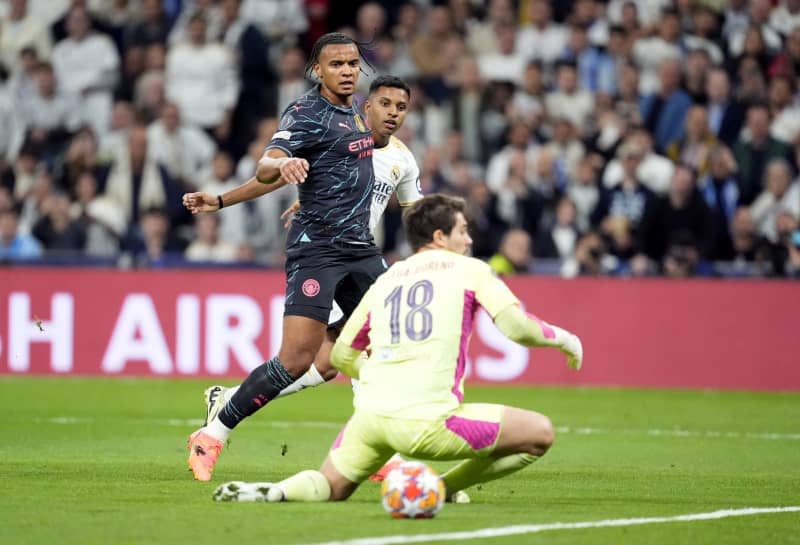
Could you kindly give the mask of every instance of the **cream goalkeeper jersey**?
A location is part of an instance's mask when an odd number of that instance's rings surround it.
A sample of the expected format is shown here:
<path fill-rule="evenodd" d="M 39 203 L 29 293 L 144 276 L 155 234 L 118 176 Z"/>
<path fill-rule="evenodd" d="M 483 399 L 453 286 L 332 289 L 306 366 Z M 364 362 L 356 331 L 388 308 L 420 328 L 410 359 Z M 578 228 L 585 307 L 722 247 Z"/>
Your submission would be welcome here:
<path fill-rule="evenodd" d="M 355 408 L 376 414 L 413 419 L 433 419 L 459 406 L 462 402 L 467 350 L 476 312 L 482 306 L 493 319 L 500 312 L 519 301 L 506 285 L 492 273 L 490 267 L 480 260 L 443 250 L 425 250 L 397 263 L 377 279 L 365 295 L 344 328 L 337 342 L 358 350 L 370 349 L 370 357 L 360 370 L 360 382 L 354 401 Z"/>
<path fill-rule="evenodd" d="M 375 179 L 374 183 L 369 227 L 373 230 L 378 223 L 387 206 L 392 193 L 396 191 L 399 202 L 404 206 L 422 198 L 419 177 L 419 169 L 413 155 L 403 142 L 391 135 L 387 145 L 381 148 L 374 148 L 372 159 Z"/>

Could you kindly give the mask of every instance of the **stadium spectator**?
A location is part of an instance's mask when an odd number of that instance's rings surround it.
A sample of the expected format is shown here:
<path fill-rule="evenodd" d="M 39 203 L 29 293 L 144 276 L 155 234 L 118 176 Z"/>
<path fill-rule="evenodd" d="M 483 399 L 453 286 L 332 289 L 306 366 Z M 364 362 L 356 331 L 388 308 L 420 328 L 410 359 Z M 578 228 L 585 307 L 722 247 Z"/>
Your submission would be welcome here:
<path fill-rule="evenodd" d="M 723 146 L 719 146 L 711 150 L 709 157 L 709 167 L 708 172 L 700 181 L 699 188 L 709 209 L 711 217 L 707 256 L 713 260 L 727 260 L 732 258 L 732 250 L 728 227 L 737 209 L 740 205 L 740 185 L 736 175 L 737 167 L 736 161 L 729 149 Z"/>
<path fill-rule="evenodd" d="M 510 229 L 504 234 L 500 244 L 499 251 L 488 260 L 488 264 L 495 273 L 502 276 L 508 276 L 530 272 L 533 263 L 532 246 L 531 236 L 525 231 L 521 229 Z"/>
<path fill-rule="evenodd" d="M 563 262 L 560 271 L 561 277 L 570 278 L 578 276 L 598 276 L 610 274 L 618 267 L 617 259 L 608 254 L 608 248 L 602 236 L 597 231 L 590 231 L 581 237 L 577 243 L 574 255 Z"/>
<path fill-rule="evenodd" d="M 695 104 L 688 111 L 686 117 L 684 135 L 680 140 L 672 142 L 666 150 L 666 156 L 675 163 L 688 165 L 701 175 L 705 174 L 708 164 L 708 157 L 711 149 L 717 145 L 717 141 L 709 126 L 707 109 L 703 106 Z"/>
<path fill-rule="evenodd" d="M 282 114 L 285 109 L 296 97 L 301 95 L 307 90 L 309 86 L 304 74 L 305 60 L 305 54 L 298 48 L 289 48 L 284 51 L 281 57 L 279 72 L 279 82 L 277 92 L 277 114 Z"/>
<path fill-rule="evenodd" d="M 656 198 L 645 211 L 638 234 L 638 249 L 658 263 L 665 256 L 670 242 L 687 233 L 696 243 L 698 249 L 706 250 L 708 245 L 705 238 L 709 233 L 708 225 L 710 221 L 710 215 L 706 204 L 696 185 L 696 171 L 685 165 L 678 165 L 674 171 L 668 195 Z"/>
<path fill-rule="evenodd" d="M 26 133 L 27 142 L 37 147 L 51 159 L 64 146 L 70 133 L 76 131 L 81 121 L 79 114 L 79 104 L 77 97 L 58 90 L 53 69 L 49 63 L 43 62 L 38 67 L 36 71 L 36 88 L 34 92 L 19 102 L 20 114 Z"/>
<path fill-rule="evenodd" d="M 105 35 L 91 31 L 89 15 L 86 9 L 78 7 L 71 9 L 67 17 L 67 26 L 68 36 L 56 44 L 53 50 L 52 61 L 58 84 L 64 91 L 81 97 L 81 114 L 83 122 L 91 125 L 95 133 L 101 137 L 107 132 L 111 115 L 112 103 L 112 91 L 118 79 L 119 55 L 112 41 Z"/>
<path fill-rule="evenodd" d="M 580 233 L 577 226 L 577 209 L 574 203 L 567 197 L 562 197 L 558 202 L 553 220 L 541 230 L 540 229 L 533 244 L 533 254 L 538 258 L 545 258 L 565 260 L 573 256 Z"/>
<path fill-rule="evenodd" d="M 629 126 L 638 126 L 642 124 L 642 117 L 640 113 L 640 105 L 642 97 L 639 91 L 639 69 L 634 63 L 625 61 L 619 68 L 619 77 L 617 91 L 615 98 L 614 109 Z"/>
<path fill-rule="evenodd" d="M 13 261 L 39 258 L 42 252 L 40 245 L 33 236 L 19 231 L 18 226 L 19 212 L 14 206 L 4 210 L 0 209 L 0 262 L 5 261 Z"/>
<path fill-rule="evenodd" d="M 22 232 L 26 233 L 30 233 L 34 225 L 44 214 L 44 203 L 49 195 L 56 189 L 54 182 L 53 177 L 47 169 L 43 169 L 38 171 L 30 188 L 25 197 L 21 202 L 21 206 L 19 211 L 18 224 Z"/>
<path fill-rule="evenodd" d="M 245 152 L 257 120 L 267 115 L 278 115 L 282 110 L 275 110 L 277 84 L 275 72 L 270 58 L 276 54 L 272 49 L 269 42 L 259 28 L 241 17 L 240 0 L 222 0 L 220 4 L 222 17 L 219 39 L 233 53 L 237 70 L 237 75 L 241 85 L 232 121 L 230 151 L 238 156 Z"/>
<path fill-rule="evenodd" d="M 577 129 L 578 134 L 582 136 L 583 128 L 587 126 L 594 107 L 594 96 L 589 92 L 579 87 L 579 83 L 576 66 L 573 62 L 565 61 L 559 61 L 556 67 L 556 88 L 545 96 L 545 104 L 548 114 L 551 119 L 562 117 L 569 119 Z"/>
<path fill-rule="evenodd" d="M 637 179 L 654 193 L 662 195 L 667 193 L 674 168 L 674 164 L 665 157 L 652 149 L 653 143 L 651 134 L 646 129 L 635 129 L 628 132 L 628 136 L 625 141 L 633 142 L 641 150 L 643 154 L 636 171 Z M 620 158 L 616 158 L 607 164 L 603 177 L 604 188 L 611 189 L 615 187 L 621 182 L 623 175 L 623 164 Z M 617 152 L 619 148 L 614 148 Z"/>
<path fill-rule="evenodd" d="M 768 104 L 772 121 L 770 125 L 770 136 L 785 143 L 790 144 L 796 141 L 800 135 L 800 104 L 795 100 L 794 93 L 795 89 L 791 77 L 780 75 L 770 78 L 768 86 Z"/>
<path fill-rule="evenodd" d="M 777 221 L 778 215 L 784 211 L 796 219 L 800 219 L 800 181 L 792 182 L 792 168 L 785 159 L 771 159 L 766 167 L 764 189 L 751 205 L 750 210 L 758 234 L 773 243 L 778 243 Z"/>
<path fill-rule="evenodd" d="M 230 155 L 223 151 L 218 151 L 215 155 L 210 169 L 197 175 L 197 187 L 201 191 L 217 195 L 222 194 L 240 185 L 240 181 L 234 177 L 233 165 Z M 223 240 L 237 244 L 244 242 L 248 231 L 247 217 L 249 210 L 247 206 L 237 206 L 223 209 L 219 211 L 220 219 L 219 229 Z"/>
<path fill-rule="evenodd" d="M 143 48 L 153 44 L 162 44 L 166 43 L 170 27 L 170 22 L 167 15 L 164 11 L 162 0 L 141 0 L 140 15 L 130 22 L 125 29 L 124 36 L 124 43 L 127 50 L 134 48 Z"/>
<path fill-rule="evenodd" d="M 746 205 L 750 205 L 763 188 L 762 182 L 766 166 L 770 160 L 780 158 L 789 159 L 789 149 L 787 145 L 771 136 L 769 132 L 770 120 L 768 106 L 761 104 L 753 104 L 747 110 L 745 130 L 733 148 L 734 155 L 738 168 L 740 198 L 739 202 Z"/>
<path fill-rule="evenodd" d="M 17 68 L 5 67 L 5 70 L 0 70 L 7 78 L 5 86 L 10 94 L 9 98 L 15 101 L 21 101 L 31 94 L 35 92 L 37 85 L 37 71 L 42 61 L 33 47 L 25 47 L 19 53 L 19 59 Z"/>
<path fill-rule="evenodd" d="M 13 70 L 18 66 L 19 55 L 25 48 L 32 48 L 36 53 L 38 59 L 49 59 L 52 46 L 49 30 L 38 17 L 28 13 L 27 0 L 9 0 L 9 11 L 7 17 L 0 18 L 0 64 L 5 65 L 8 69 Z"/>
<path fill-rule="evenodd" d="M 633 47 L 632 55 L 634 60 L 641 69 L 640 80 L 640 92 L 646 96 L 660 93 L 663 99 L 679 87 L 680 71 L 680 61 L 684 56 L 679 17 L 676 11 L 670 9 L 663 12 L 658 24 L 655 36 L 637 39 Z M 665 65 L 670 67 L 670 82 L 665 82 L 665 76 L 663 72 Z"/>
<path fill-rule="evenodd" d="M 82 126 L 72 137 L 63 156 L 63 160 L 57 181 L 57 185 L 72 194 L 75 194 L 75 185 L 79 176 L 86 171 L 92 172 L 98 184 L 98 189 L 101 193 L 105 191 L 108 177 L 111 166 L 108 160 L 100 154 L 96 137 L 91 128 Z M 114 148 L 117 153 L 128 153 L 127 138 L 124 147 Z"/>
<path fill-rule="evenodd" d="M 736 210 L 731 223 L 731 238 L 733 250 L 733 256 L 730 262 L 730 267 L 724 271 L 727 275 L 744 276 L 759 276 L 767 273 L 770 254 L 768 243 L 756 233 L 755 225 L 752 216 L 748 207 L 741 207 Z"/>
<path fill-rule="evenodd" d="M 697 242 L 690 233 L 684 231 L 673 234 L 672 239 L 662 262 L 663 273 L 670 278 L 686 278 L 701 274 L 707 274 L 707 266 L 701 263 L 701 255 Z"/>
<path fill-rule="evenodd" d="M 752 41 L 757 35 L 765 48 L 765 52 L 775 53 L 781 48 L 781 38 L 779 33 L 769 25 L 769 20 L 771 5 L 770 0 L 750 0 L 748 21 L 747 26 L 740 24 L 728 36 L 728 50 L 731 55 L 736 56 L 746 52 L 748 48 L 748 40 Z"/>
<path fill-rule="evenodd" d="M 169 215 L 161 208 L 154 207 L 143 210 L 135 227 L 129 232 L 124 244 L 124 250 L 132 257 L 134 266 L 141 267 L 159 267 L 182 263 L 186 243 L 173 235 L 170 229 Z"/>
<path fill-rule="evenodd" d="M 514 6 L 511 0 L 489 0 L 487 8 L 486 17 L 481 21 L 473 20 L 467 27 L 467 44 L 470 50 L 475 53 L 492 54 L 499 52 L 499 46 L 495 29 L 499 25 L 506 25 L 511 24 L 516 25 L 516 20 L 514 12 Z"/>
<path fill-rule="evenodd" d="M 512 82 L 517 85 L 521 83 L 527 63 L 525 56 L 515 48 L 516 32 L 514 24 L 507 23 L 494 25 L 497 51 L 492 53 L 479 51 L 477 55 L 481 78 L 487 81 L 499 81 Z"/>
<path fill-rule="evenodd" d="M 146 127 L 136 126 L 130 132 L 128 148 L 120 151 L 114 158 L 108 177 L 105 193 L 114 200 L 124 217 L 133 225 L 137 223 L 143 211 L 154 208 L 163 209 L 173 226 L 188 221 L 188 214 L 181 204 L 181 197 L 184 188 L 169 175 L 166 168 L 159 164 L 152 156 L 148 155 L 148 144 Z"/>
<path fill-rule="evenodd" d="M 482 102 L 485 97 L 486 86 L 480 75 L 478 65 L 474 58 L 467 56 L 460 58 L 456 66 L 459 87 L 450 100 L 450 128 L 460 132 L 462 136 L 462 151 L 465 158 L 476 163 L 481 160 L 483 146 L 481 116 Z"/>
<path fill-rule="evenodd" d="M 570 27 L 568 43 L 564 51 L 561 55 L 561 59 L 570 61 L 576 64 L 578 72 L 579 86 L 583 89 L 595 93 L 599 92 L 611 94 L 615 91 L 617 74 L 615 60 L 605 52 L 590 44 L 588 32 L 585 26 L 579 22 L 574 22 Z M 618 48 L 621 40 L 616 39 L 614 43 Z"/>
<path fill-rule="evenodd" d="M 84 249 L 86 241 L 86 234 L 83 224 L 72 219 L 70 212 L 70 201 L 69 196 L 61 192 L 55 192 L 47 196 L 43 204 L 43 215 L 33 227 L 32 233 L 39 241 L 47 254 L 62 253 L 78 253 Z"/>
<path fill-rule="evenodd" d="M 704 105 L 708 102 L 708 98 L 706 94 L 706 80 L 709 71 L 713 66 L 708 53 L 703 49 L 693 49 L 687 54 L 683 64 L 683 88 L 687 93 L 695 105 Z"/>
<path fill-rule="evenodd" d="M 186 249 L 184 254 L 187 261 L 194 262 L 231 263 L 236 261 L 238 251 L 236 245 L 220 238 L 220 216 L 216 214 L 200 214 L 195 216 L 196 237 Z"/>
<path fill-rule="evenodd" d="M 769 71 L 769 76 L 780 75 L 784 75 L 796 78 L 800 73 L 800 24 L 789 33 L 786 39 L 784 48 L 776 57 L 770 66 Z"/>
<path fill-rule="evenodd" d="M 13 166 L 11 172 L 12 183 L 10 185 L 13 197 L 17 200 L 22 201 L 26 199 L 31 190 L 38 175 L 46 168 L 40 161 L 40 157 L 36 150 L 30 146 L 26 146 L 21 149 Z"/>
<path fill-rule="evenodd" d="M 147 128 L 148 151 L 152 159 L 165 167 L 171 178 L 195 184 L 197 175 L 213 158 L 216 150 L 216 146 L 213 140 L 203 131 L 195 126 L 185 125 L 181 122 L 179 108 L 173 103 L 167 103 L 162 107 L 160 117 L 151 123 Z"/>
<path fill-rule="evenodd" d="M 168 100 L 177 104 L 184 122 L 204 128 L 213 135 L 218 144 L 226 142 L 230 135 L 233 110 L 236 104 L 240 86 L 236 73 L 231 50 L 227 45 L 206 41 L 206 20 L 202 14 L 194 14 L 189 22 L 188 31 L 189 40 L 185 43 L 177 44 L 170 49 L 167 58 L 165 89 Z"/>
<path fill-rule="evenodd" d="M 213 42 L 219 39 L 222 34 L 223 18 L 223 9 L 212 0 L 192 0 L 187 7 L 182 10 L 179 16 L 172 26 L 168 36 L 168 43 L 172 46 L 190 41 L 188 28 L 192 19 L 197 15 L 202 16 L 206 22 L 205 38 L 208 43 Z"/>
<path fill-rule="evenodd" d="M 788 36 L 795 30 L 800 28 L 800 1 L 796 0 L 781 0 L 772 9 L 769 16 L 769 26 L 781 33 L 784 37 Z"/>
<path fill-rule="evenodd" d="M 707 74 L 706 85 L 707 105 L 709 117 L 709 125 L 712 133 L 727 146 L 732 146 L 738 138 L 744 119 L 744 109 L 740 103 L 733 99 L 731 95 L 730 81 L 727 72 L 721 68 L 714 68 Z"/>
<path fill-rule="evenodd" d="M 589 230 L 591 218 L 601 196 L 598 171 L 593 157 L 585 156 L 577 166 L 573 174 L 573 182 L 567 188 L 566 195 L 576 207 L 576 226 L 581 233 Z"/>
<path fill-rule="evenodd" d="M 530 24 L 522 26 L 519 30 L 516 46 L 520 53 L 527 56 L 529 60 L 537 60 L 549 65 L 555 62 L 563 52 L 568 42 L 568 33 L 566 29 L 552 20 L 552 10 L 549 2 L 545 0 L 533 0 L 528 3 Z"/>
<path fill-rule="evenodd" d="M 698 3 L 692 8 L 691 19 L 691 33 L 685 36 L 684 43 L 687 49 L 692 50 L 701 50 L 705 52 L 709 61 L 714 65 L 718 66 L 722 64 L 724 60 L 724 55 L 722 49 L 718 44 L 718 20 L 716 15 L 710 6 Z"/>
<path fill-rule="evenodd" d="M 636 141 L 629 141 L 620 146 L 619 155 L 622 166 L 622 177 L 620 183 L 603 196 L 594 212 L 593 225 L 605 224 L 604 231 L 610 231 L 612 226 L 608 221 L 616 218 L 623 218 L 628 221 L 629 228 L 634 231 L 638 228 L 647 207 L 651 205 L 654 195 L 648 188 L 642 185 L 637 173 L 638 167 L 644 156 L 644 150 Z"/>
<path fill-rule="evenodd" d="M 645 127 L 652 133 L 656 151 L 662 153 L 670 142 L 680 139 L 683 134 L 685 116 L 691 104 L 691 98 L 680 88 L 681 72 L 681 66 L 679 61 L 674 59 L 666 59 L 659 66 L 659 86 L 657 91 L 642 98 L 640 105 L 640 113 Z"/>
<path fill-rule="evenodd" d="M 272 42 L 289 42 L 285 45 L 292 45 L 295 37 L 303 34 L 308 28 L 308 19 L 301 0 L 242 0 L 241 11 L 241 16 L 243 20 L 256 26 Z"/>

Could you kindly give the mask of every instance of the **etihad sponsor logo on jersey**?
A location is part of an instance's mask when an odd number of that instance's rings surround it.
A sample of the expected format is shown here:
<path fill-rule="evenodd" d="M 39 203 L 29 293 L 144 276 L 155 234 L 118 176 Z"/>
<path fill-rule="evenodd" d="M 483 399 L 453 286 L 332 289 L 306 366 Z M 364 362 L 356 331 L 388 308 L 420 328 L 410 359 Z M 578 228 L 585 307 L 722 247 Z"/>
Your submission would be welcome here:
<path fill-rule="evenodd" d="M 356 140 L 348 144 L 348 149 L 350 152 L 358 155 L 358 159 L 362 159 L 367 157 L 371 157 L 373 153 L 374 141 L 371 135 Z"/>

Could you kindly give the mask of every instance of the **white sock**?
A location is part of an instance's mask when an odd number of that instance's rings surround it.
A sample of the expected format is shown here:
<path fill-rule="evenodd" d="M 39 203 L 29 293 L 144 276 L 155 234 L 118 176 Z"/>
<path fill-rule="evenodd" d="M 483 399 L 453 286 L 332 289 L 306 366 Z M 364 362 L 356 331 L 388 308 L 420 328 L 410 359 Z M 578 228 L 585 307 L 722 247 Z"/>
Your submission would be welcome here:
<path fill-rule="evenodd" d="M 305 374 L 304 374 L 294 382 L 279 392 L 278 397 L 282 397 L 294 394 L 304 389 L 317 386 L 324 383 L 324 379 L 318 371 L 313 363 Z"/>
<path fill-rule="evenodd" d="M 225 443 L 233 430 L 224 425 L 217 416 L 202 430 L 207 434 Z"/>

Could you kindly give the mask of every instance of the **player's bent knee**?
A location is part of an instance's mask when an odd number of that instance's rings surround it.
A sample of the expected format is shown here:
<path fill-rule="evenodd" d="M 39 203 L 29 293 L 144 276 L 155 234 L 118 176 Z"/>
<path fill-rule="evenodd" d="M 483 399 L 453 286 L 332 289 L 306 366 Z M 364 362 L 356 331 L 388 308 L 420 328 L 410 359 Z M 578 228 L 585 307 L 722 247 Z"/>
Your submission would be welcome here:
<path fill-rule="evenodd" d="M 532 442 L 536 452 L 531 452 L 531 454 L 535 454 L 540 456 L 547 452 L 554 442 L 555 436 L 555 432 L 551 420 L 545 415 L 534 413 L 534 417 L 532 423 Z"/>

